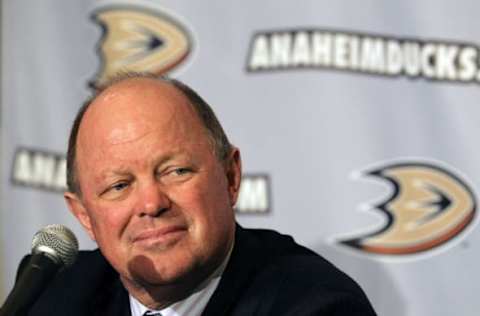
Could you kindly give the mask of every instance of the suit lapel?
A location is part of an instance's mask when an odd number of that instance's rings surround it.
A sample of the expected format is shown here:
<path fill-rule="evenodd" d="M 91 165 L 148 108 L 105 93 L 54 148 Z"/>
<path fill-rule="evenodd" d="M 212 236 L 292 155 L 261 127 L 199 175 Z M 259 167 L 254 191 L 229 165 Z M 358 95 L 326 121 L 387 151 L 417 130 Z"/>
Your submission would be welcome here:
<path fill-rule="evenodd" d="M 240 299 L 245 287 L 249 285 L 253 277 L 258 266 L 261 266 L 264 256 L 260 253 L 257 242 L 249 236 L 238 224 L 236 228 L 234 248 L 229 261 L 218 286 L 208 303 L 202 315 L 232 315 L 234 309 L 236 304 Z M 253 300 L 246 302 L 242 302 L 242 311 L 255 310 L 259 300 Z"/>

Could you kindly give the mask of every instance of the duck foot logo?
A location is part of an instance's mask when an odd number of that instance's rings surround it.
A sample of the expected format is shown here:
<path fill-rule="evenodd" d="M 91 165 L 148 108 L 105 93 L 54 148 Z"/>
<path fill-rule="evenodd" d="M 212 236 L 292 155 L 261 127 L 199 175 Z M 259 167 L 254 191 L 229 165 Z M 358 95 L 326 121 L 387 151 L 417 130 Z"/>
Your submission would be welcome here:
<path fill-rule="evenodd" d="M 190 53 L 192 44 L 191 37 L 184 27 L 172 18 L 152 9 L 129 6 L 109 7 L 95 11 L 92 18 L 103 29 L 103 35 L 98 45 L 98 52 L 102 63 L 100 70 L 91 84 L 94 87 L 99 87 L 111 77 L 120 72 L 150 72 L 160 75 L 165 73 L 180 64 Z"/>
<path fill-rule="evenodd" d="M 471 224 L 476 214 L 476 203 L 474 194 L 465 182 L 450 171 L 433 164 L 421 162 L 391 164 L 368 171 L 366 175 L 387 181 L 393 189 L 391 196 L 385 201 L 372 207 L 382 212 L 386 220 L 384 226 L 375 231 L 340 240 L 340 244 L 368 253 L 386 255 L 408 255 L 427 251 L 444 244 L 457 236 Z"/>

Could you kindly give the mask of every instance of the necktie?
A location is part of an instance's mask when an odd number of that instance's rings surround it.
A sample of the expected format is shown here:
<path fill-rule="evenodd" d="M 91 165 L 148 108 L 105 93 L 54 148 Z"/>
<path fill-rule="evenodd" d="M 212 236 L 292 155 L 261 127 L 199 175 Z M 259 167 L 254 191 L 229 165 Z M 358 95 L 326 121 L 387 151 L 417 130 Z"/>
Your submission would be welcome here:
<path fill-rule="evenodd" d="M 146 311 L 143 315 L 144 316 L 161 316 L 163 315 L 159 312 L 150 311 Z"/>

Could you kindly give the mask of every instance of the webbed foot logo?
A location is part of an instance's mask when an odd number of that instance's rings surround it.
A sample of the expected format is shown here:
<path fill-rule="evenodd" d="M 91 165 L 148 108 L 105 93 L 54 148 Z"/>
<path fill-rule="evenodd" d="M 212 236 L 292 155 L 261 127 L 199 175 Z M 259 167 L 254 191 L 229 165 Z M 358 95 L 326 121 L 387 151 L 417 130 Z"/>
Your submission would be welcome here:
<path fill-rule="evenodd" d="M 389 165 L 369 171 L 367 175 L 387 181 L 393 189 L 391 196 L 385 201 L 374 206 L 376 210 L 382 211 L 386 219 L 384 226 L 375 231 L 339 241 L 345 245 L 369 253 L 387 255 L 401 255 L 412 254 L 427 251 L 443 244 L 460 234 L 474 219 L 476 212 L 476 203 L 474 194 L 465 182 L 449 171 L 433 164 L 421 163 L 403 163 Z"/>
<path fill-rule="evenodd" d="M 159 75 L 168 71 L 183 61 L 191 51 L 191 39 L 185 28 L 168 16 L 146 8 L 128 7 L 110 7 L 95 11 L 92 18 L 98 24 L 102 27 L 103 35 L 98 45 L 98 50 L 102 63 L 101 68 L 91 85 L 97 87 L 119 72 L 151 72 Z"/>

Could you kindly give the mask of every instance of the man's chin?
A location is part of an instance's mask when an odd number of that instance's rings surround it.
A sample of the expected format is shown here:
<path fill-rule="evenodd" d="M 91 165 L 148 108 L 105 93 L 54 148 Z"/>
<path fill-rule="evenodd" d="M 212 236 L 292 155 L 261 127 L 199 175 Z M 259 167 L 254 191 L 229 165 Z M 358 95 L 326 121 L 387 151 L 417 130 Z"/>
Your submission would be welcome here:
<path fill-rule="evenodd" d="M 143 287 L 153 287 L 166 286 L 184 283 L 189 277 L 191 268 L 187 265 L 183 267 L 179 265 L 168 267 L 168 265 L 157 264 L 150 258 L 144 255 L 138 255 L 128 262 L 128 272 L 134 282 Z"/>

